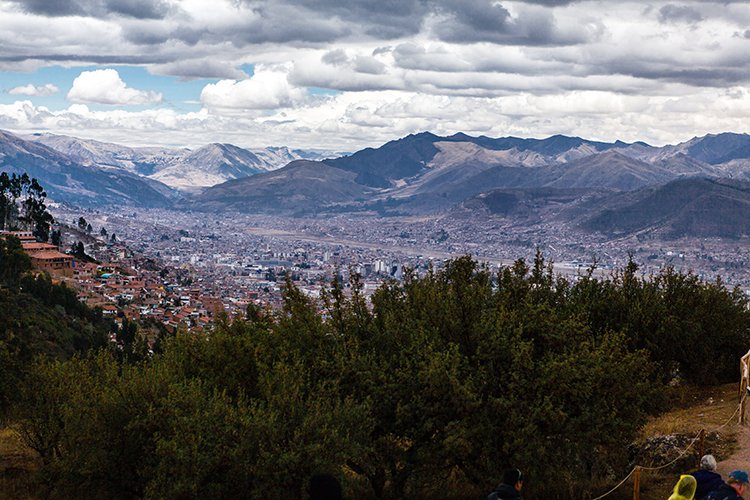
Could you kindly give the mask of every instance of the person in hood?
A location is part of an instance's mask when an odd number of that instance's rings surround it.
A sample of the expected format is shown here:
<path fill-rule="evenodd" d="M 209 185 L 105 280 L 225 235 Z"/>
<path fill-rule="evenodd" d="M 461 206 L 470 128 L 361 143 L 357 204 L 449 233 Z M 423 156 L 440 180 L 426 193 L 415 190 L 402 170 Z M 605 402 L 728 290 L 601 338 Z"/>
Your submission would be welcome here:
<path fill-rule="evenodd" d="M 702 457 L 700 461 L 700 470 L 691 474 L 697 480 L 697 489 L 695 495 L 695 499 L 700 500 L 704 499 L 709 493 L 716 490 L 722 486 L 724 482 L 720 474 L 716 473 L 717 463 L 715 458 L 712 454 L 707 454 Z"/>
<path fill-rule="evenodd" d="M 697 486 L 697 480 L 691 475 L 682 475 L 673 490 L 673 493 L 668 500 L 693 500 L 694 498 Z"/>
<path fill-rule="evenodd" d="M 508 469 L 504 471 L 502 482 L 494 491 L 487 496 L 487 500 L 509 500 L 522 499 L 520 492 L 523 486 L 524 477 L 519 469 Z"/>

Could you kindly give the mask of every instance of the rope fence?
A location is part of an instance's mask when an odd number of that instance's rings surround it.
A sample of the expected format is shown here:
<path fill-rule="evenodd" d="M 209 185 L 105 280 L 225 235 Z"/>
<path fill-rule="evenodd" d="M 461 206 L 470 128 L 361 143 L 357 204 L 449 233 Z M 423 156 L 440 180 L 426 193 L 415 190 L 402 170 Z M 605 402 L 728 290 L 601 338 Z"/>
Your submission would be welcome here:
<path fill-rule="evenodd" d="M 634 499 L 638 500 L 640 497 L 639 491 L 640 487 L 640 471 L 657 471 L 668 467 L 674 464 L 688 453 L 693 447 L 698 440 L 701 440 L 701 448 L 703 448 L 703 439 L 706 433 L 717 432 L 727 426 L 743 408 L 747 394 L 743 394 L 737 407 L 730 417 L 721 425 L 709 431 L 701 429 L 682 452 L 675 458 L 669 462 L 658 466 L 652 466 L 648 467 L 639 465 L 635 465 L 631 471 L 615 486 L 605 493 L 592 499 L 593 500 L 599 500 L 605 498 L 613 493 L 624 484 L 635 474 Z"/>

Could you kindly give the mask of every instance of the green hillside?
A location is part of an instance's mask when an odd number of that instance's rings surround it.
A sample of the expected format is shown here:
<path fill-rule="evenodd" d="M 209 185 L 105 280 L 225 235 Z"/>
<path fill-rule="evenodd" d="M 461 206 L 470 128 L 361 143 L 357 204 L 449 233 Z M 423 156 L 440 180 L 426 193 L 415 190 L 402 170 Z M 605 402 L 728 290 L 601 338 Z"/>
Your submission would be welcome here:
<path fill-rule="evenodd" d="M 106 345 L 109 332 L 114 331 L 112 321 L 103 319 L 100 311 L 93 310 L 80 303 L 75 292 L 63 285 L 53 284 L 48 275 L 43 274 L 37 275 L 30 273 L 30 262 L 16 237 L 0 238 L 0 361 L 0 416 L 7 413 L 9 402 L 16 396 L 18 382 L 25 374 L 33 360 L 39 357 L 63 360 L 69 358 L 78 352 L 86 352 Z"/>

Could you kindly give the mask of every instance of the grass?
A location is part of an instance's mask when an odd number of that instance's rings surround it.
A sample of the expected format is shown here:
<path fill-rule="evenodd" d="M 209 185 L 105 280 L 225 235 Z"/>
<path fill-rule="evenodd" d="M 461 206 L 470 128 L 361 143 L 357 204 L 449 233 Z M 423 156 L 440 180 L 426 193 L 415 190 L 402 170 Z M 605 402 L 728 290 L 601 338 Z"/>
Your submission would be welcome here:
<path fill-rule="evenodd" d="M 35 452 L 24 445 L 16 431 L 11 428 L 0 428 L 0 498 L 8 498 L 26 500 L 40 498 L 38 494 L 38 484 L 35 474 L 39 466 Z"/>
<path fill-rule="evenodd" d="M 725 424 L 734 413 L 734 418 L 731 422 L 736 422 L 737 415 L 735 413 L 739 404 L 738 391 L 738 384 L 733 383 L 720 386 L 704 388 L 684 388 L 676 389 L 673 395 L 676 404 L 674 409 L 651 420 L 643 428 L 641 432 L 642 437 L 680 433 L 694 434 L 704 429 L 711 431 Z M 723 428 L 731 430 L 733 426 L 729 425 Z"/>
<path fill-rule="evenodd" d="M 638 440 L 641 444 L 650 438 L 675 434 L 694 437 L 703 429 L 708 432 L 718 430 L 718 437 L 706 441 L 706 453 L 713 453 L 719 461 L 729 458 L 736 450 L 736 426 L 738 419 L 737 409 L 739 404 L 738 383 L 706 388 L 684 387 L 673 389 L 671 396 L 673 409 L 648 421 L 641 430 Z M 690 473 L 697 468 L 699 458 L 698 441 L 687 454 L 688 462 L 692 460 L 695 465 L 687 470 L 675 470 L 670 467 L 657 471 L 641 471 L 640 484 L 641 500 L 663 500 L 669 497 L 680 473 Z M 634 495 L 634 483 L 632 476 L 606 499 L 611 500 L 633 499 Z M 637 464 L 659 466 L 663 463 Z"/>

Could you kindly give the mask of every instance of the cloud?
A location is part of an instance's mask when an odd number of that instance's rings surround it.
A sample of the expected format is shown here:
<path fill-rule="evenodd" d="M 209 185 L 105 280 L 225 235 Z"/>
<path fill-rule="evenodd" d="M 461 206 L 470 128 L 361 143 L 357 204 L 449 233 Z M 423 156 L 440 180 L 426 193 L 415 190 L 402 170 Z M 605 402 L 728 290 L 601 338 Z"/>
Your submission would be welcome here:
<path fill-rule="evenodd" d="M 206 109 L 193 113 L 179 113 L 171 109 L 93 111 L 82 103 L 57 112 L 25 101 L 0 106 L 0 128 L 26 133 L 48 130 L 71 135 L 131 145 L 162 145 L 199 146 L 211 142 L 229 142 L 243 146 L 282 145 L 305 148 L 324 148 L 353 151 L 369 146 L 375 146 L 410 133 L 427 130 L 446 136 L 461 131 L 474 135 L 543 137 L 559 133 L 609 141 L 620 139 L 628 141 L 641 140 L 655 144 L 676 143 L 696 135 L 731 130 L 746 131 L 746 117 L 750 111 L 749 91 L 742 87 L 733 87 L 727 91 L 708 88 L 695 90 L 682 86 L 662 85 L 660 95 L 624 95 L 615 90 L 558 91 L 540 95 L 522 91 L 494 98 L 436 95 L 393 90 L 344 93 L 324 100 L 306 101 L 304 105 L 256 114 L 248 113 L 223 114 Z"/>
<path fill-rule="evenodd" d="M 159 92 L 139 90 L 127 87 L 120 77 L 118 72 L 113 69 L 101 69 L 103 70 L 84 71 L 73 81 L 73 85 L 67 95 L 68 100 L 78 103 L 94 103 L 112 105 L 134 105 L 155 104 L 161 102 L 163 97 Z"/>
<path fill-rule="evenodd" d="M 521 6 L 514 15 L 500 3 L 494 0 L 444 0 L 436 10 L 436 19 L 431 27 L 437 37 L 445 42 L 460 43 L 489 42 L 506 45 L 524 45 L 533 46 L 578 44 L 586 41 L 587 30 L 573 30 L 563 31 L 558 28 L 554 12 L 550 9 L 537 6 Z"/>
<path fill-rule="evenodd" d="M 562 6 L 571 4 L 582 0 L 524 0 L 528 3 L 531 3 L 541 5 L 552 7 L 557 6 Z"/>
<path fill-rule="evenodd" d="M 338 53 L 333 54 L 328 53 L 322 58 L 329 62 L 321 65 L 320 57 L 300 57 L 294 64 L 288 78 L 291 83 L 298 87 L 315 87 L 333 89 L 341 91 L 357 91 L 402 89 L 406 88 L 403 72 L 395 71 L 386 65 L 388 54 L 382 54 L 378 57 L 359 55 L 348 56 Z"/>
<path fill-rule="evenodd" d="M 327 64 L 335 66 L 342 65 L 349 62 L 349 58 L 346 53 L 344 49 L 339 48 L 339 49 L 332 50 L 327 52 L 321 57 L 321 61 Z"/>
<path fill-rule="evenodd" d="M 343 23 L 350 28 L 352 33 L 371 38 L 385 40 L 418 34 L 425 19 L 431 14 L 433 8 L 430 3 L 419 0 L 384 0 L 376 2 L 369 0 L 304 0 L 264 2 L 255 0 L 246 0 L 242 3 L 255 10 L 263 10 L 268 20 L 276 18 L 283 12 L 286 16 L 286 23 L 295 24 L 295 18 L 309 22 L 326 19 L 328 23 Z M 289 18 L 289 14 L 297 15 Z"/>
<path fill-rule="evenodd" d="M 748 130 L 730 110 L 724 91 L 729 88 L 742 97 L 731 103 L 750 101 L 750 65 L 746 57 L 750 35 L 750 3 L 737 1 L 662 0 L 613 2 L 564 0 L 277 0 L 155 1 L 73 0 L 69 2 L 0 0 L 0 71 L 32 72 L 47 65 L 112 67 L 126 64 L 148 68 L 150 74 L 175 76 L 180 79 L 209 78 L 222 80 L 206 86 L 187 85 L 163 95 L 146 90 L 158 88 L 134 79 L 126 85 L 117 73 L 84 72 L 70 89 L 69 98 L 76 103 L 144 104 L 166 102 L 151 114 L 117 109 L 102 115 L 81 106 L 49 111 L 29 104 L 7 111 L 28 127 L 70 128 L 82 135 L 106 133 L 138 142 L 160 140 L 186 144 L 206 138 L 231 142 L 233 137 L 253 137 L 256 144 L 342 143 L 341 149 L 355 149 L 423 129 L 449 134 L 460 130 L 500 135 L 508 133 L 537 136 L 556 132 L 611 138 L 644 138 L 655 142 L 669 140 L 692 127 L 691 136 L 707 130 Z M 191 117 L 167 108 L 186 101 L 195 101 L 205 109 Z M 69 81 L 27 79 L 49 82 L 67 90 Z M 332 89 L 332 93 L 309 92 L 306 87 Z M 250 78 L 241 69 L 251 66 L 256 70 Z"/>
<path fill-rule="evenodd" d="M 40 96 L 49 96 L 59 92 L 59 88 L 53 84 L 49 83 L 41 86 L 35 86 L 32 84 L 28 84 L 23 86 L 19 86 L 8 90 L 8 94 L 15 95 Z"/>
<path fill-rule="evenodd" d="M 150 65 L 148 70 L 154 74 L 176 76 L 185 79 L 212 78 L 229 79 L 233 79 L 237 80 L 247 78 L 247 74 L 233 65 L 232 63 L 214 58 L 197 59 L 183 60 L 174 62 Z"/>
<path fill-rule="evenodd" d="M 690 6 L 684 5 L 667 4 L 659 9 L 659 19 L 661 23 L 677 22 L 696 23 L 701 21 L 705 18 L 700 12 Z"/>
<path fill-rule="evenodd" d="M 79 16 L 102 17 L 109 15 L 116 15 L 144 19 L 160 19 L 165 17 L 172 7 L 169 2 L 162 0 L 67 0 L 63 1 L 57 0 L 9 0 L 21 7 L 26 12 L 52 17 L 65 16 Z"/>
<path fill-rule="evenodd" d="M 303 101 L 306 95 L 305 91 L 290 84 L 287 78 L 287 72 L 283 70 L 257 66 L 252 77 L 242 80 L 222 80 L 214 84 L 209 84 L 204 87 L 200 96 L 201 103 L 209 109 L 240 110 L 264 110 L 290 107 Z"/>

